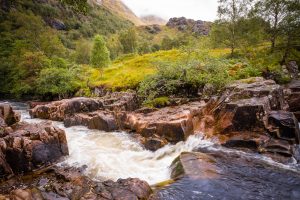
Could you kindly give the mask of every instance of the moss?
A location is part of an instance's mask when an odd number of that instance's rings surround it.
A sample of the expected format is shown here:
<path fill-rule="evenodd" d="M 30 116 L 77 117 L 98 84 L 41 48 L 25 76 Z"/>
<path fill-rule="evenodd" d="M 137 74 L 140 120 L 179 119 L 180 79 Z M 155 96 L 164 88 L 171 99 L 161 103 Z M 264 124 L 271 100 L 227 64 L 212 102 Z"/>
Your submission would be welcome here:
<path fill-rule="evenodd" d="M 160 97 L 149 101 L 146 101 L 144 104 L 145 106 L 153 108 L 153 107 L 156 108 L 160 108 L 170 105 L 170 102 L 168 97 Z"/>

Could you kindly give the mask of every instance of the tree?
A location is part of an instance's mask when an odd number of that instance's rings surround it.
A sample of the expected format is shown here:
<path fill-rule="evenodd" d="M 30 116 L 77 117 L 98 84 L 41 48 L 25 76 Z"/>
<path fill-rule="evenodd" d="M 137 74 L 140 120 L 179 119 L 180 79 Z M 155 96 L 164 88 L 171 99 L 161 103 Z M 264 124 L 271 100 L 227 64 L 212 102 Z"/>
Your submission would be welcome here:
<path fill-rule="evenodd" d="M 122 32 L 119 37 L 119 39 L 121 43 L 123 48 L 123 52 L 126 53 L 132 53 L 136 52 L 137 48 L 137 36 L 136 32 L 134 28 L 131 28 L 126 31 Z"/>
<path fill-rule="evenodd" d="M 82 39 L 78 41 L 76 45 L 76 50 L 74 55 L 76 63 L 83 64 L 89 64 L 91 56 L 91 52 L 92 48 L 91 42 L 88 41 L 84 39 Z"/>
<path fill-rule="evenodd" d="M 276 45 L 276 41 L 280 32 L 280 25 L 282 21 L 285 17 L 286 16 L 287 0 L 260 0 L 256 3 L 255 7 L 255 11 L 268 22 L 270 23 L 270 27 L 268 31 L 270 35 L 271 47 L 271 51 L 274 51 L 274 49 Z"/>
<path fill-rule="evenodd" d="M 51 68 L 46 68 L 41 71 L 37 80 L 37 90 L 39 94 L 44 95 L 57 96 L 60 98 L 59 99 L 68 97 L 70 93 L 74 92 L 77 88 L 74 80 L 74 74 L 70 71 L 69 70 L 64 68 L 60 68 L 50 67 Z"/>
<path fill-rule="evenodd" d="M 251 0 L 219 0 L 218 3 L 219 3 L 218 12 L 220 18 L 220 22 L 225 23 L 228 30 L 229 35 L 228 36 L 229 46 L 231 49 L 231 54 L 233 57 L 234 53 L 234 52 L 238 45 L 238 37 L 237 35 L 239 27 L 237 23 L 243 17 L 247 14 L 248 7 Z"/>
<path fill-rule="evenodd" d="M 300 7 L 299 0 L 288 0 L 290 1 L 286 1 L 286 14 L 279 25 L 282 27 L 283 38 L 284 44 L 284 54 L 282 59 L 282 63 L 285 63 L 286 61 L 289 57 L 293 49 L 298 49 L 299 51 L 300 45 L 300 18 L 299 20 L 300 12 Z"/>
<path fill-rule="evenodd" d="M 96 35 L 94 39 L 93 49 L 92 50 L 90 62 L 95 68 L 99 68 L 102 72 L 103 68 L 104 68 L 108 66 L 110 62 L 110 53 L 106 45 L 103 37 L 99 35 Z"/>

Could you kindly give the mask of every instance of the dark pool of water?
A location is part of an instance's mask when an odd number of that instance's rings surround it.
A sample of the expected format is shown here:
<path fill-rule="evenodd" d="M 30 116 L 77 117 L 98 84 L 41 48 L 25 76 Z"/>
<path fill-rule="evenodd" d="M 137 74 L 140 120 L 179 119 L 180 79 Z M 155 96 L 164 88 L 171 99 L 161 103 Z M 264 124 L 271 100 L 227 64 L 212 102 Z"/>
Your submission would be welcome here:
<path fill-rule="evenodd" d="M 300 200 L 300 176 L 299 171 L 281 168 L 273 165 L 260 159 L 256 159 L 252 157 L 245 157 L 235 152 L 233 153 L 225 153 L 221 151 L 211 154 L 217 162 L 215 163 L 218 176 L 210 179 L 196 179 L 185 177 L 162 189 L 155 194 L 156 199 L 173 200 L 184 200 L 217 199 L 228 200 L 249 199 L 258 200 L 271 199 L 286 200 L 290 199 L 295 200 Z"/>

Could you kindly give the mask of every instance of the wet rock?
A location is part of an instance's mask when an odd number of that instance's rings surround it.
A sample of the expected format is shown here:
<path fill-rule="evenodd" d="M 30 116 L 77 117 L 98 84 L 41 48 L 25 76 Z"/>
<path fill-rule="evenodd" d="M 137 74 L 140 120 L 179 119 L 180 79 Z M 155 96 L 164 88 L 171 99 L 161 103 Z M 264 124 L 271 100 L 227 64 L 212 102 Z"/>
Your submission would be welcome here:
<path fill-rule="evenodd" d="M 228 86 L 221 97 L 217 98 L 212 98 L 207 104 L 205 108 L 204 115 L 201 121 L 201 131 L 205 133 L 208 137 L 216 137 L 221 144 L 227 147 L 263 153 L 269 153 L 278 154 L 289 157 L 293 156 L 293 146 L 299 143 L 299 131 L 298 122 L 293 113 L 286 111 L 289 108 L 285 101 L 283 93 L 283 88 L 271 80 L 266 80 L 262 78 L 250 78 L 252 79 L 241 80 Z"/>
<path fill-rule="evenodd" d="M 2 150 L 5 157 L 6 162 L 15 174 L 20 174 L 30 172 L 35 169 L 37 169 L 45 165 L 48 165 L 56 161 L 63 156 L 68 155 L 68 149 L 66 137 L 65 132 L 59 128 L 53 127 L 51 123 L 29 124 L 25 123 L 21 123 L 16 126 L 12 133 L 2 138 Z"/>
<path fill-rule="evenodd" d="M 170 167 L 171 171 L 171 178 L 173 179 L 177 179 L 183 177 L 187 177 L 199 179 L 203 179 L 216 178 L 218 173 L 216 167 L 214 158 L 202 153 L 198 153 L 184 152 L 179 155 L 172 163 Z"/>
<path fill-rule="evenodd" d="M 99 110 L 103 110 L 105 109 L 115 111 L 132 111 L 138 108 L 138 106 L 136 94 L 132 93 L 121 92 L 119 93 L 112 93 L 106 96 L 99 98 L 88 98 L 82 97 L 69 99 L 65 99 L 60 101 L 56 101 L 49 104 L 43 105 L 39 105 L 30 110 L 30 115 L 34 118 L 49 119 L 57 121 L 63 121 L 68 115 L 72 115 L 76 113 L 84 113 L 93 112 Z"/>
<path fill-rule="evenodd" d="M 20 121 L 20 114 L 13 111 L 12 107 L 8 104 L 1 103 L 0 106 L 0 118 L 3 118 L 0 121 L 0 125 L 4 126 L 4 121 L 6 125 L 10 126 Z"/>
<path fill-rule="evenodd" d="M 268 120 L 268 129 L 270 133 L 274 134 L 274 138 L 275 137 L 292 142 L 292 143 L 299 144 L 300 134 L 299 123 L 294 114 L 290 112 L 284 111 L 272 111 L 269 113 Z"/>
<path fill-rule="evenodd" d="M 228 133 L 238 131 L 252 131 L 256 132 L 264 129 L 265 125 L 264 125 L 266 114 L 270 109 L 269 100 L 266 96 L 265 98 L 257 98 L 245 99 L 234 101 L 228 102 L 220 112 L 219 115 L 219 124 L 218 131 L 222 133 Z"/>
<path fill-rule="evenodd" d="M 90 129 L 96 129 L 100 130 L 107 131 L 107 132 L 117 130 L 118 128 L 115 118 L 112 112 L 106 111 L 95 111 L 97 112 L 89 113 L 86 114 L 82 113 L 76 114 L 71 116 L 67 116 L 64 121 L 64 124 L 66 127 L 75 126 L 79 125 L 86 126 Z"/>
<path fill-rule="evenodd" d="M 169 142 L 174 143 L 185 140 L 188 136 L 194 133 L 194 129 L 198 121 L 198 117 L 202 111 L 205 104 L 204 102 L 195 102 L 184 105 L 172 107 L 168 107 L 152 112 L 144 114 L 140 112 L 126 113 L 122 113 L 117 116 L 118 122 L 121 128 L 128 129 L 137 133 L 146 138 L 160 138 Z M 159 145 L 146 145 L 149 146 L 161 146 Z"/>
<path fill-rule="evenodd" d="M 54 167 L 39 173 L 39 175 L 33 175 L 31 179 L 15 179 L 11 180 L 14 187 L 7 187 L 0 184 L 0 191 L 5 195 L 13 198 L 45 199 L 58 199 L 62 200 L 69 199 L 113 199 L 117 200 L 120 199 L 137 200 L 148 199 L 152 191 L 149 185 L 144 181 L 137 179 L 130 178 L 126 179 L 120 179 L 116 182 L 112 181 L 98 182 L 93 181 L 81 173 L 83 173 L 82 169 L 70 167 L 68 168 L 62 168 Z M 43 185 L 39 183 L 44 182 Z"/>
<path fill-rule="evenodd" d="M 31 117 L 35 118 L 48 119 L 58 121 L 63 121 L 66 115 L 70 115 L 75 113 L 86 112 L 90 112 L 103 108 L 103 103 L 97 99 L 81 97 L 77 98 L 60 100 L 62 101 L 56 101 L 49 104 L 43 105 L 39 105 L 34 108 L 30 110 L 30 113 Z"/>
<path fill-rule="evenodd" d="M 216 146 L 213 147 L 203 148 L 197 152 L 184 152 L 172 163 L 171 168 L 172 176 L 176 181 L 165 186 L 154 192 L 150 199 L 170 199 L 174 200 L 189 199 L 231 199 L 235 200 L 242 199 L 299 199 L 300 195 L 299 191 L 300 181 L 300 177 L 297 171 L 287 169 L 273 164 L 263 159 L 258 158 L 252 154 L 245 153 L 241 153 L 237 151 L 228 151 L 227 149 Z"/>
<path fill-rule="evenodd" d="M 289 94 L 287 98 L 287 101 L 291 112 L 295 112 L 294 113 L 299 121 L 300 119 L 300 85 L 300 80 L 293 80 L 288 86 Z"/>

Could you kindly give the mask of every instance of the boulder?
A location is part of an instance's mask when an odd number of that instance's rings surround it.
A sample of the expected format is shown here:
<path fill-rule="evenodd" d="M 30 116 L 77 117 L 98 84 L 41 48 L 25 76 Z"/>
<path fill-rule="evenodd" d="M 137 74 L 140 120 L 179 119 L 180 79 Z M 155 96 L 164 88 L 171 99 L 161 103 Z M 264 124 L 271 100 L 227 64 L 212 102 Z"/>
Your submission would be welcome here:
<path fill-rule="evenodd" d="M 119 126 L 124 129 L 128 129 L 137 133 L 146 138 L 150 138 L 153 140 L 148 140 L 149 144 L 148 146 L 152 146 L 151 150 L 155 150 L 152 147 L 156 146 L 158 147 L 165 143 L 158 140 L 161 139 L 165 140 L 171 143 L 176 143 L 180 141 L 184 141 L 187 137 L 194 133 L 194 129 L 199 121 L 198 115 L 199 116 L 205 104 L 204 102 L 193 102 L 185 105 L 170 107 L 163 108 L 152 112 L 145 112 L 145 114 L 142 112 L 122 113 L 118 113 L 117 117 Z"/>
<path fill-rule="evenodd" d="M 116 93 L 112 93 L 100 98 L 91 98 L 81 97 L 69 99 L 65 99 L 60 101 L 56 101 L 48 104 L 42 105 L 38 105 L 32 109 L 30 109 L 30 113 L 31 117 L 35 118 L 48 119 L 58 121 L 63 121 L 68 115 L 72 115 L 78 113 L 84 113 L 93 112 L 99 110 L 124 111 L 132 111 L 138 108 L 138 104 L 137 97 L 135 93 L 123 92 L 118 92 Z"/>
<path fill-rule="evenodd" d="M 283 93 L 283 88 L 271 80 L 266 80 L 262 78 L 250 78 L 252 79 L 240 80 L 228 86 L 221 97 L 217 98 L 212 98 L 207 104 L 204 110 L 201 122 L 201 131 L 205 133 L 208 137 L 216 137 L 221 145 L 231 148 L 236 148 L 249 151 L 272 154 L 278 154 L 289 157 L 293 156 L 294 152 L 293 146 L 299 143 L 299 138 L 300 134 L 297 120 L 293 113 L 287 111 L 288 107 L 285 101 Z"/>
<path fill-rule="evenodd" d="M 15 112 L 9 104 L 1 103 L 0 106 L 0 118 L 2 118 L 0 122 L 0 126 L 4 126 L 4 122 L 7 126 L 10 126 L 20 121 L 20 114 Z"/>
<path fill-rule="evenodd" d="M 1 139 L 1 148 L 4 156 L 2 156 L 4 163 L 6 162 L 11 169 L 15 174 L 20 174 L 30 172 L 43 166 L 48 165 L 55 162 L 63 156 L 68 155 L 68 149 L 66 137 L 65 132 L 59 128 L 53 127 L 51 123 L 44 123 L 34 124 L 20 123 L 13 127 L 13 132 L 2 138 Z M 2 174 L 0 175 L 4 176 L 7 174 Z M 4 170 L 5 172 L 10 171 L 8 170 Z"/>
<path fill-rule="evenodd" d="M 86 126 L 90 129 L 96 129 L 106 131 L 108 132 L 117 130 L 118 128 L 115 118 L 112 112 L 108 111 L 95 111 L 95 112 L 84 114 L 85 113 L 80 113 L 65 117 L 64 124 L 67 127 L 80 125 L 85 126 Z"/>
<path fill-rule="evenodd" d="M 49 104 L 43 105 L 39 105 L 30 110 L 29 114 L 30 112 L 31 117 L 35 118 L 48 119 L 58 121 L 63 121 L 66 115 L 70 115 L 75 113 L 86 112 L 91 112 L 103 108 L 103 103 L 98 99 L 92 98 L 78 97 L 80 98 L 65 99 L 60 101 L 56 101 Z"/>

